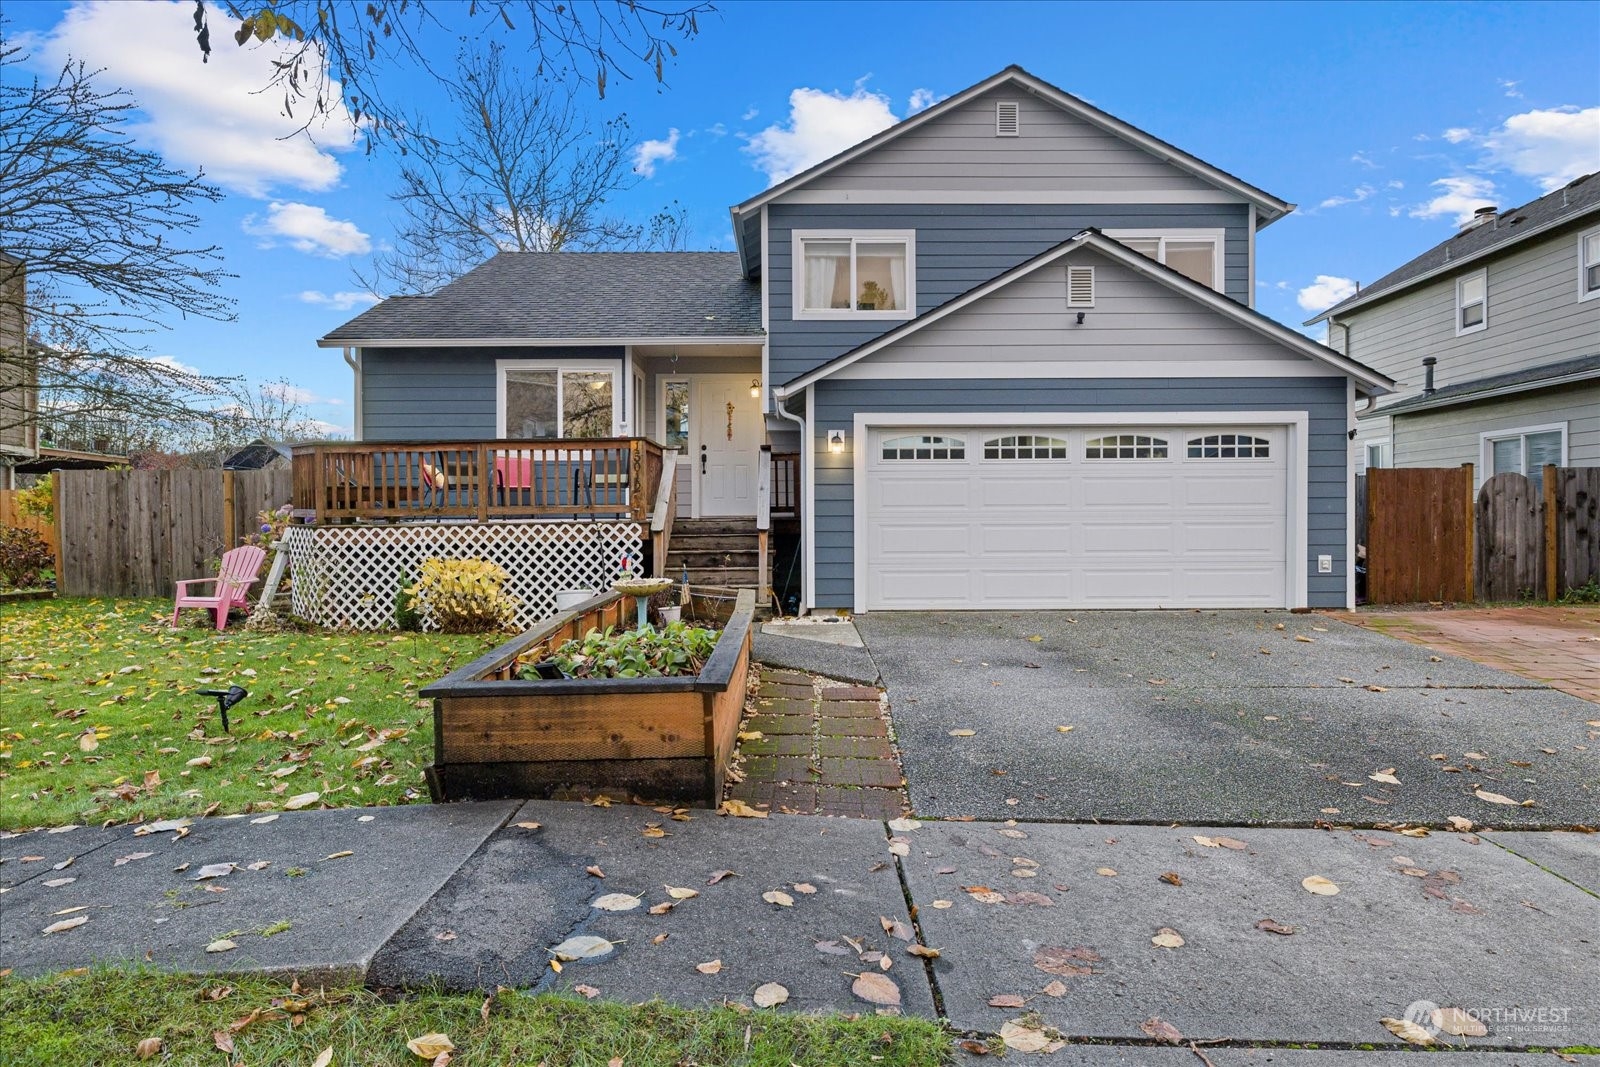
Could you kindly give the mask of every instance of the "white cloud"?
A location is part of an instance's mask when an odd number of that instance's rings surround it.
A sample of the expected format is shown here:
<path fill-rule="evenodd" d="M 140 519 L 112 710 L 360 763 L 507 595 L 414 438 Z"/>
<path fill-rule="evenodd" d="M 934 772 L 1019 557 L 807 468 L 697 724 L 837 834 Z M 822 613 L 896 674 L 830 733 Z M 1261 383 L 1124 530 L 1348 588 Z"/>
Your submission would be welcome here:
<path fill-rule="evenodd" d="M 908 115 L 914 115 L 934 105 L 944 98 L 940 96 L 930 89 L 924 88 L 916 88 L 910 95 L 908 102 Z"/>
<path fill-rule="evenodd" d="M 179 0 L 136 4 L 82 1 L 70 7 L 55 28 L 28 41 L 37 62 L 58 68 L 69 56 L 106 71 L 101 84 L 130 89 L 143 117 L 131 127 L 135 138 L 177 165 L 203 168 L 208 178 L 234 191 L 265 198 L 276 185 L 321 191 L 335 186 L 343 170 L 335 154 L 351 150 L 359 141 L 335 85 L 331 90 L 338 101 L 327 119 L 312 126 L 317 141 L 297 132 L 310 110 L 309 102 L 296 105 L 297 118 L 282 114 L 283 92 L 265 89 L 273 74 L 272 62 L 286 50 L 280 43 L 234 47 L 219 8 L 211 5 L 213 49 L 208 63 L 202 64 L 190 29 L 193 5 Z"/>
<path fill-rule="evenodd" d="M 647 179 L 655 176 L 657 165 L 671 162 L 676 159 L 680 132 L 677 128 L 671 128 L 667 138 L 646 140 L 635 146 L 633 170 Z"/>
<path fill-rule="evenodd" d="M 292 404 L 310 404 L 327 402 L 311 391 L 285 382 L 266 382 L 259 387 L 262 395 Z"/>
<path fill-rule="evenodd" d="M 752 107 L 741 115 L 741 121 L 751 121 L 759 115 L 759 109 Z"/>
<path fill-rule="evenodd" d="M 1413 140 L 1421 142 L 1429 141 L 1432 139 L 1427 133 L 1419 133 L 1414 135 Z"/>
<path fill-rule="evenodd" d="M 1524 95 L 1520 90 L 1520 81 L 1516 80 L 1497 79 L 1499 85 L 1504 91 L 1505 97 L 1521 99 Z"/>
<path fill-rule="evenodd" d="M 1380 166 L 1363 152 L 1357 151 L 1350 157 L 1350 161 L 1371 169 L 1376 169 Z"/>
<path fill-rule="evenodd" d="M 1511 116 L 1498 128 L 1483 138 L 1480 143 L 1493 163 L 1518 175 L 1532 180 L 1546 192 L 1552 191 L 1580 176 L 1600 169 L 1600 108 L 1559 107 L 1550 109 L 1538 109 Z"/>
<path fill-rule="evenodd" d="M 727 126 L 723 123 L 719 121 L 706 129 L 706 133 L 714 137 L 720 138 L 724 136 L 729 132 Z"/>
<path fill-rule="evenodd" d="M 268 205 L 266 218 L 262 220 L 252 213 L 240 223 L 245 232 L 261 239 L 260 248 L 273 248 L 281 238 L 297 250 L 331 258 L 365 254 L 371 250 L 371 239 L 352 222 L 332 218 L 322 207 L 300 203 L 274 201 Z"/>
<path fill-rule="evenodd" d="M 1297 301 L 1302 309 L 1308 312 L 1320 312 L 1347 298 L 1356 292 L 1356 283 L 1351 279 L 1335 276 L 1317 275 L 1313 284 L 1298 290 Z"/>
<path fill-rule="evenodd" d="M 193 366 L 185 363 L 170 355 L 161 355 L 152 357 L 135 357 L 167 369 L 186 375 L 200 376 L 205 373 Z"/>
<path fill-rule="evenodd" d="M 1477 208 L 1494 204 L 1493 194 L 1495 190 L 1494 183 L 1484 178 L 1468 176 L 1442 178 L 1431 183 L 1435 188 L 1443 190 L 1429 202 L 1412 207 L 1408 213 L 1414 218 L 1435 218 L 1448 215 L 1454 216 L 1454 221 L 1459 225 L 1469 221 Z"/>
<path fill-rule="evenodd" d="M 1444 131 L 1442 135 L 1445 140 L 1453 144 L 1458 144 L 1471 139 L 1473 135 L 1471 129 L 1460 127 L 1452 127 Z"/>
<path fill-rule="evenodd" d="M 1341 196 L 1337 195 L 1326 199 L 1319 204 L 1319 208 L 1331 208 L 1353 203 L 1357 203 L 1366 200 L 1377 191 L 1374 187 L 1366 183 L 1354 189 L 1349 196 Z"/>
<path fill-rule="evenodd" d="M 765 172 L 771 184 L 775 184 L 862 141 L 897 122 L 887 96 L 868 91 L 859 82 L 849 95 L 802 87 L 792 91 L 789 97 L 790 113 L 787 122 L 769 126 L 751 137 L 745 149 L 755 158 L 757 167 Z"/>
<path fill-rule="evenodd" d="M 1396 179 L 1387 182 L 1385 188 L 1393 190 L 1402 190 L 1405 186 L 1404 181 Z"/>
<path fill-rule="evenodd" d="M 306 290 L 298 293 L 298 299 L 306 303 L 339 311 L 347 311 L 360 306 L 368 306 L 379 302 L 382 298 L 375 293 L 358 291 L 340 291 L 329 293 L 313 290 Z"/>

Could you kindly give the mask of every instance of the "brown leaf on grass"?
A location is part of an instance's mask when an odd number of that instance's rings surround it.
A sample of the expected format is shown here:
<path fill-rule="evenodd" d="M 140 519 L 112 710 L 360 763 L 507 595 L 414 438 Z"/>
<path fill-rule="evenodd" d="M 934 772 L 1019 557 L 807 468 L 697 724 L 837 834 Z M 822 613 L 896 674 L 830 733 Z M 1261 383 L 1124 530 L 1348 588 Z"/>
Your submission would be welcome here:
<path fill-rule="evenodd" d="M 719 870 L 712 873 L 708 878 L 706 882 L 706 886 L 713 886 L 727 878 L 736 876 L 737 872 L 730 870 Z"/>
<path fill-rule="evenodd" d="M 1152 1039 L 1177 1046 L 1183 1042 L 1183 1036 L 1177 1028 L 1159 1017 L 1153 1017 L 1140 1024 L 1140 1030 Z"/>
<path fill-rule="evenodd" d="M 1171 871 L 1161 873 L 1158 880 L 1173 886 L 1183 886 L 1182 878 L 1175 872 Z"/>
<path fill-rule="evenodd" d="M 296 795 L 288 799 L 283 805 L 285 810 L 290 811 L 300 810 L 316 803 L 320 800 L 320 793 L 314 791 Z"/>
<path fill-rule="evenodd" d="M 1280 923 L 1270 918 L 1265 918 L 1255 923 L 1255 928 L 1267 932 L 1284 936 L 1294 935 L 1298 930 L 1294 926 Z"/>
<path fill-rule="evenodd" d="M 1423 1027 L 1408 1020 L 1385 1017 L 1380 1019 L 1381 1024 L 1394 1035 L 1411 1044 L 1422 1046 L 1430 1046 L 1436 1043 L 1434 1037 Z"/>
<path fill-rule="evenodd" d="M 1042 946 L 1033 955 L 1033 966 L 1043 972 L 1066 977 L 1096 974 L 1092 964 L 1100 961 L 1101 957 L 1093 948 L 1086 946 L 1063 947 L 1059 946 Z"/>
<path fill-rule="evenodd" d="M 214 1045 L 218 1050 L 231 1055 L 235 1049 L 234 1035 L 228 1030 L 217 1030 L 212 1033 Z"/>
<path fill-rule="evenodd" d="M 1430 1014 L 1430 1022 L 1441 1031 L 1457 1036 L 1482 1037 L 1488 1035 L 1487 1027 L 1480 1019 L 1467 1012 L 1455 1007 L 1435 1008 Z"/>
<path fill-rule="evenodd" d="M 407 1041 L 407 1048 L 418 1057 L 432 1061 L 442 1054 L 449 1053 L 455 1049 L 452 1040 L 444 1033 L 428 1033 Z"/>
<path fill-rule="evenodd" d="M 597 988 L 587 984 L 578 984 L 573 987 L 573 991 L 581 995 L 587 999 L 593 999 L 599 996 L 601 991 Z"/>
<path fill-rule="evenodd" d="M 158 1055 L 162 1050 L 165 1041 L 160 1037 L 149 1037 L 138 1042 L 135 1052 L 136 1056 L 139 1060 L 146 1060 Z"/>
<path fill-rule="evenodd" d="M 851 991 L 857 997 L 869 1003 L 881 1006 L 899 1006 L 901 1002 L 901 991 L 895 982 L 882 973 L 868 971 L 857 976 L 852 984 Z"/>
<path fill-rule="evenodd" d="M 333 1053 L 333 1046 L 328 1046 L 321 1053 L 320 1052 L 310 1067 L 327 1067 L 331 1064 Z"/>

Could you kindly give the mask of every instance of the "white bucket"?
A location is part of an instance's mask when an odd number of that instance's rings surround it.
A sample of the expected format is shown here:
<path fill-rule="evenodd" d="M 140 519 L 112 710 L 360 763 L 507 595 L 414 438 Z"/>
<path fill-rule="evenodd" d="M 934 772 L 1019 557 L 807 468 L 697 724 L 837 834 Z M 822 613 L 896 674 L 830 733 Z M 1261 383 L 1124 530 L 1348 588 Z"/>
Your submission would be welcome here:
<path fill-rule="evenodd" d="M 555 595 L 556 606 L 558 611 L 566 611 L 574 608 L 597 595 L 592 590 L 582 589 L 557 591 Z"/>

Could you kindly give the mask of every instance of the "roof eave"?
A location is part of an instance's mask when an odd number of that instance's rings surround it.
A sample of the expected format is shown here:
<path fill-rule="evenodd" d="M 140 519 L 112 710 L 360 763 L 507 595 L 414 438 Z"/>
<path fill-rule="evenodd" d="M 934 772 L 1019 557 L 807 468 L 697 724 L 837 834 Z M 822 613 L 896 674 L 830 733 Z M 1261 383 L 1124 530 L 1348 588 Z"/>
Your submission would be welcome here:
<path fill-rule="evenodd" d="M 318 339 L 317 346 L 324 349 L 345 348 L 495 347 L 623 346 L 627 345 L 696 344 L 760 345 L 766 335 L 759 332 L 748 334 L 708 335 L 623 335 L 612 337 L 531 337 L 339 338 L 328 336 Z"/>
<path fill-rule="evenodd" d="M 1371 414 L 1382 414 L 1400 417 L 1548 389 L 1565 385 L 1600 379 L 1600 367 L 1555 377 L 1460 393 L 1440 398 L 1427 398 L 1416 404 L 1397 410 L 1401 404 L 1380 408 L 1374 408 Z"/>

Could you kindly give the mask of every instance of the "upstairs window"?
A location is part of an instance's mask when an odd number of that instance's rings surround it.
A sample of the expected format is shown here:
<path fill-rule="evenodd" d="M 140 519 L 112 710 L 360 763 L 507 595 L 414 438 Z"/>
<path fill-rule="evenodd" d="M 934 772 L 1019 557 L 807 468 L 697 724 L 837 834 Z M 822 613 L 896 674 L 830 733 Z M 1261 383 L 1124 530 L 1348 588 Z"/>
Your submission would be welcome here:
<path fill-rule="evenodd" d="M 909 319 L 916 305 L 914 290 L 914 233 L 910 231 L 870 231 L 855 233 L 795 233 L 795 318 L 858 318 Z"/>
<path fill-rule="evenodd" d="M 1579 293 L 1581 300 L 1600 298 L 1600 229 L 1581 235 L 1579 252 L 1580 266 Z"/>
<path fill-rule="evenodd" d="M 1487 329 L 1486 305 L 1486 271 L 1481 270 L 1457 279 L 1456 287 L 1456 332 L 1458 336 Z"/>
<path fill-rule="evenodd" d="M 1223 264 L 1224 232 L 1219 230 L 1107 230 L 1106 234 L 1132 250 L 1157 261 L 1198 283 L 1218 291 L 1223 291 Z"/>
<path fill-rule="evenodd" d="M 1187 458 L 1215 458 L 1234 459 L 1270 457 L 1270 446 L 1267 439 L 1244 434 L 1216 434 L 1190 439 L 1187 444 Z"/>
<path fill-rule="evenodd" d="M 965 458 L 964 441 L 960 438 L 938 435 L 906 435 L 885 440 L 882 444 L 882 459 L 887 460 L 961 460 Z"/>
<path fill-rule="evenodd" d="M 1091 438 L 1085 442 L 1085 458 L 1090 460 L 1103 459 L 1168 459 L 1168 442 L 1159 438 L 1143 435 L 1123 434 Z"/>

